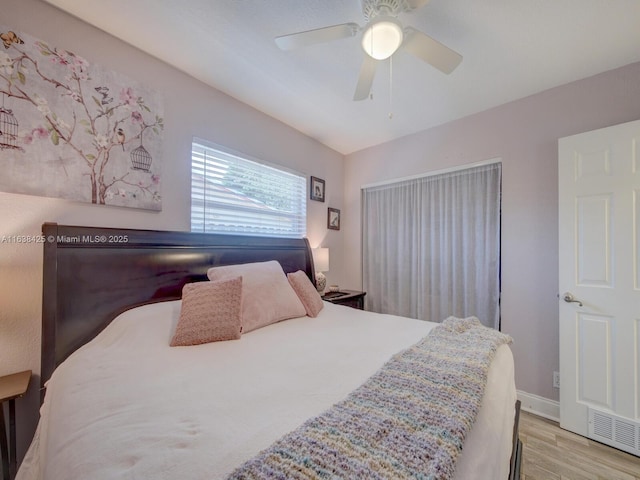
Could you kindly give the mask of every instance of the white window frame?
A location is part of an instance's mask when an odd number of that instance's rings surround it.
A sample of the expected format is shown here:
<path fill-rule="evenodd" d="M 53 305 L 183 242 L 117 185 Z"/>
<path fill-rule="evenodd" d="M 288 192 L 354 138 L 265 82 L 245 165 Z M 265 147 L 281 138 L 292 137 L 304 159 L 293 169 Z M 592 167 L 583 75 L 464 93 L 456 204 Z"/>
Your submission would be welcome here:
<path fill-rule="evenodd" d="M 268 163 L 199 138 L 194 137 L 192 143 L 191 175 L 191 232 L 197 232 L 299 238 L 306 236 L 307 182 L 306 176 L 296 171 Z M 244 182 L 247 187 L 238 187 L 231 184 L 233 177 L 223 177 L 233 168 L 237 169 L 239 182 L 248 176 L 249 180 Z M 270 200 L 279 197 L 272 192 L 279 192 L 281 201 L 284 197 L 294 199 L 287 205 L 278 205 Z M 262 187 L 265 189 L 253 196 L 249 190 Z M 251 178 L 255 176 L 260 177 L 259 182 Z"/>

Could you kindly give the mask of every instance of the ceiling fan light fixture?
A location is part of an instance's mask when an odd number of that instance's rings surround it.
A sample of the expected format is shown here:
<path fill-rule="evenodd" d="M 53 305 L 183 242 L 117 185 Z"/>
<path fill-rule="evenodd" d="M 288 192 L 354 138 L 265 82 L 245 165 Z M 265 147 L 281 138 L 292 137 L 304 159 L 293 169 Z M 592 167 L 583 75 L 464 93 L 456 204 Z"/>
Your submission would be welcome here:
<path fill-rule="evenodd" d="M 401 24 L 393 17 L 378 17 L 370 22 L 365 29 L 362 38 L 362 47 L 368 55 L 377 60 L 383 60 L 391 56 L 401 46 L 403 39 L 403 30 Z"/>

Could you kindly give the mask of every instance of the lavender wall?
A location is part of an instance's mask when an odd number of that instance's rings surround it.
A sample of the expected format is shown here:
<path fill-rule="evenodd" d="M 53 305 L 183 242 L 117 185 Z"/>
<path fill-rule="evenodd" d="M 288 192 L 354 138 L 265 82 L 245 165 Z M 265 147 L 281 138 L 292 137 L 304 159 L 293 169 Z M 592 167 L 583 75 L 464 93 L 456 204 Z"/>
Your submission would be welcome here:
<path fill-rule="evenodd" d="M 503 166 L 502 270 L 502 314 L 503 330 L 514 337 L 513 351 L 516 363 L 516 383 L 519 390 L 553 400 L 559 399 L 559 390 L 552 388 L 552 372 L 558 369 L 558 291 L 557 140 L 562 137 L 640 118 L 640 62 L 542 92 L 538 94 L 425 131 L 346 156 L 345 183 L 345 250 L 347 284 L 354 288 L 361 285 L 360 238 L 360 187 L 366 184 L 494 158 L 502 158 Z"/>
<path fill-rule="evenodd" d="M 349 155 L 343 167 L 343 157 L 308 137 L 84 23 L 38 0 L 2 0 L 2 23 L 42 39 L 158 89 L 164 97 L 165 127 L 163 166 L 163 211 L 158 213 L 75 203 L 56 199 L 0 193 L 0 235 L 38 235 L 42 222 L 178 230 L 189 229 L 190 144 L 193 134 L 256 157 L 327 180 L 327 203 L 309 202 L 308 234 L 312 244 L 331 247 L 331 267 L 327 280 L 353 289 L 360 285 L 360 185 L 496 157 L 503 158 L 504 194 L 503 233 L 503 329 L 514 336 L 518 387 L 525 391 L 554 399 L 558 393 L 551 388 L 551 371 L 557 370 L 557 206 L 556 141 L 558 137 L 640 118 L 640 63 L 558 88 L 393 142 Z M 42 253 L 39 245 L 0 244 L 0 375 L 29 368 L 38 374 L 40 357 L 40 318 Z M 28 445 L 38 417 L 38 379 L 34 379 L 28 398 L 18 401 L 18 424 L 19 458 Z M 326 206 L 342 209 L 342 231 L 326 230 Z"/>
<path fill-rule="evenodd" d="M 85 58 L 158 90 L 164 99 L 163 182 L 162 188 L 163 210 L 157 213 L 124 208 L 96 206 L 57 199 L 0 193 L 0 235 L 38 235 L 43 222 L 169 230 L 190 230 L 190 153 L 192 136 L 197 136 L 260 159 L 325 179 L 327 203 L 308 202 L 308 236 L 312 244 L 331 247 L 336 259 L 328 276 L 329 282 L 340 282 L 340 251 L 342 232 L 326 232 L 326 204 L 342 209 L 343 185 L 343 156 L 291 128 L 147 55 L 140 51 L 38 0 L 2 0 L 2 24 L 44 40 L 57 47 L 69 50 Z M 18 458 L 22 456 L 31 439 L 38 417 L 42 275 L 42 246 L 38 244 L 0 244 L 0 375 L 32 368 L 35 374 L 28 397 L 17 402 L 18 424 Z M 0 175 L 10 174 L 0 170 Z"/>

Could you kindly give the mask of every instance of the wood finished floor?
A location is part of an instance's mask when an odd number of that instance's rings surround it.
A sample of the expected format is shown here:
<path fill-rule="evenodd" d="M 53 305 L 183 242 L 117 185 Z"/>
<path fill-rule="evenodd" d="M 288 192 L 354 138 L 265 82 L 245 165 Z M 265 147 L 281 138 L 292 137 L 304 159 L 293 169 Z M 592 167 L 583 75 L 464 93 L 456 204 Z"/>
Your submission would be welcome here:
<path fill-rule="evenodd" d="M 561 429 L 558 423 L 521 411 L 520 424 L 520 438 L 523 443 L 523 450 L 521 474 L 521 480 L 640 480 L 640 458 L 634 456 Z"/>

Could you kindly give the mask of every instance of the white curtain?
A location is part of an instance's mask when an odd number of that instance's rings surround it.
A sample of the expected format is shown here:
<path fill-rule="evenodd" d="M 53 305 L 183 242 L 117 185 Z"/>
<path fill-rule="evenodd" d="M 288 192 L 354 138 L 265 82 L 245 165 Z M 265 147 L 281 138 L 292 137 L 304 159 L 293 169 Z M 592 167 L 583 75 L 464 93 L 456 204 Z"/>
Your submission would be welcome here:
<path fill-rule="evenodd" d="M 499 329 L 501 163 L 491 164 L 388 184 L 362 188 L 363 216 L 363 286 L 367 294 L 365 298 L 368 310 L 439 322 L 451 315 L 462 317 L 476 315 L 484 325 Z"/>

